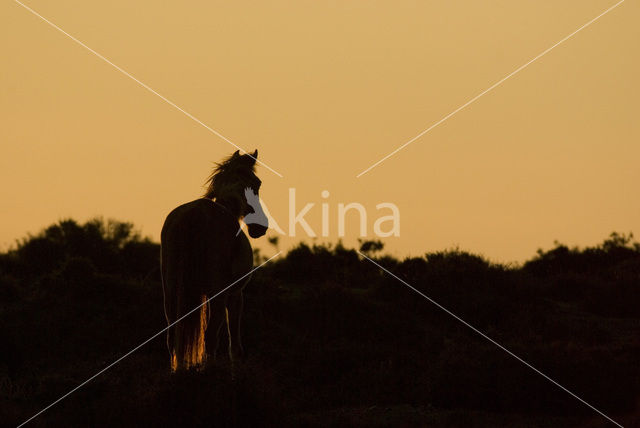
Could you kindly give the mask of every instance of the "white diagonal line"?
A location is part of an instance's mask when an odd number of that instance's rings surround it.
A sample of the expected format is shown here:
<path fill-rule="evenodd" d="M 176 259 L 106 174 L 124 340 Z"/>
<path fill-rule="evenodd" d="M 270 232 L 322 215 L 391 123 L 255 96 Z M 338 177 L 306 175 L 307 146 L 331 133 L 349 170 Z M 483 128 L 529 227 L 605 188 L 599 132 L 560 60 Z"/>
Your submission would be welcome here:
<path fill-rule="evenodd" d="M 281 174 L 263 162 L 255 158 L 248 152 L 214 129 L 207 125 L 191 114 L 141 81 L 88 46 L 62 29 L 58 26 L 18 0 L 13 0 L 18 4 L 51 26 L 107 63 L 158 97 L 209 131 L 228 143 L 249 156 L 278 176 L 284 178 Z"/>
<path fill-rule="evenodd" d="M 539 370 L 509 350 L 467 322 L 426 295 L 402 279 L 361 252 L 357 251 L 361 256 L 369 261 L 385 272 L 405 285 L 451 316 L 507 353 L 522 363 L 560 388 L 569 394 L 619 427 L 624 428 L 623 426 L 569 390 Z"/>
<path fill-rule="evenodd" d="M 237 283 L 263 266 L 276 257 L 281 254 L 282 250 L 245 274 L 233 282 L 222 290 L 206 300 L 202 303 L 193 309 L 134 348 L 104 368 L 62 396 L 17 426 L 19 428 L 26 424 L 76 391 L 100 375 L 108 370 L 133 353 L 188 316 L 210 301 L 224 292 Z"/>
<path fill-rule="evenodd" d="M 539 54 L 515 70 L 456 109 L 412 138 L 408 141 L 394 150 L 390 153 L 361 172 L 356 177 L 357 179 L 384 161 L 397 153 L 457 113 L 487 93 L 543 56 L 553 49 L 567 40 L 624 2 L 626 0 L 622 0 L 617 3 L 606 10 L 555 44 Z"/>

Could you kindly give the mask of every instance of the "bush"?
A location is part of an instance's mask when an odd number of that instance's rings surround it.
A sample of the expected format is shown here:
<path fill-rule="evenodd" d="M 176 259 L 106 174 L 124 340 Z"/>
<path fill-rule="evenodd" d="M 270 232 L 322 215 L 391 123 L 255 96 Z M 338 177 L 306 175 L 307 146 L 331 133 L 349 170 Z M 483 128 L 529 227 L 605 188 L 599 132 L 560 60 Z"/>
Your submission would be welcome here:
<path fill-rule="evenodd" d="M 640 248 L 628 235 L 614 234 L 597 247 L 581 249 L 558 244 L 521 266 L 502 266 L 456 248 L 401 260 L 384 254 L 381 242 L 362 242 L 360 250 L 433 301 L 429 301 L 341 244 L 319 246 L 302 244 L 255 272 L 245 292 L 243 335 L 247 359 L 232 366 L 224 358 L 203 371 L 170 376 L 164 333 L 39 417 L 42 425 L 267 426 L 324 426 L 332 424 L 352 426 L 431 425 L 594 426 L 603 421 L 588 408 L 438 307 L 435 301 L 608 414 L 633 416 L 640 398 L 640 367 L 639 314 Z M 10 424 L 17 425 L 165 327 L 159 269 L 159 244 L 139 237 L 130 223 L 96 220 L 81 224 L 67 219 L 21 241 L 17 248 L 0 255 L 0 395 L 0 412 Z"/>

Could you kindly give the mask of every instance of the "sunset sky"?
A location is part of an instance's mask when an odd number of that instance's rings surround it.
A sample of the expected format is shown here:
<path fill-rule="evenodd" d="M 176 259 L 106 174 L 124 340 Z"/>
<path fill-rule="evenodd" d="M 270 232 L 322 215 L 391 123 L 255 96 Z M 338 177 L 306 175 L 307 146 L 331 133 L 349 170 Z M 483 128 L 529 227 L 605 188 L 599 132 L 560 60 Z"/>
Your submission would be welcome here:
<path fill-rule="evenodd" d="M 260 165 L 256 170 L 263 182 L 260 196 L 282 228 L 287 229 L 289 188 L 296 188 L 297 210 L 307 203 L 316 203 L 305 218 L 318 234 L 321 228 L 321 203 L 329 203 L 330 241 L 337 241 L 337 203 L 361 202 L 368 212 L 368 234 L 373 237 L 373 222 L 382 214 L 374 205 L 391 201 L 400 208 L 400 237 L 385 238 L 386 247 L 393 255 L 414 255 L 456 246 L 501 262 L 523 261 L 557 240 L 573 245 L 595 245 L 613 231 L 640 233 L 640 82 L 640 5 L 628 0 L 361 177 L 359 173 L 615 4 L 617 1 L 402 1 L 134 2 L 119 0 L 104 2 L 24 0 L 24 4 L 242 148 L 259 150 L 259 159 L 281 174 L 282 178 Z M 237 149 L 12 0 L 0 3 L 1 82 L 0 243 L 3 251 L 17 239 L 68 216 L 83 221 L 97 215 L 134 222 L 144 235 L 157 239 L 164 219 L 173 207 L 198 197 L 214 163 Z M 359 229 L 352 212 L 344 243 L 355 246 Z M 295 238 L 282 237 L 280 249 L 287 249 L 300 240 L 311 241 L 300 227 Z M 269 255 L 275 252 L 263 238 L 253 242 Z"/>

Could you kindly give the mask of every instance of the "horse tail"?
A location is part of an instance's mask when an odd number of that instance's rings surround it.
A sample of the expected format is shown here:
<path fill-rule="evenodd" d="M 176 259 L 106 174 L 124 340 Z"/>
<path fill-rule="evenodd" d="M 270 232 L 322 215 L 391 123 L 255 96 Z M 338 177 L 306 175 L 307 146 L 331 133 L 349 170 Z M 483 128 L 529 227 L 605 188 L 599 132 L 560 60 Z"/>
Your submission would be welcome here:
<path fill-rule="evenodd" d="M 183 316 L 190 311 L 192 312 L 175 325 L 174 342 L 171 363 L 172 372 L 193 367 L 198 368 L 206 362 L 205 334 L 208 318 L 208 305 L 206 295 L 194 296 L 188 296 L 184 292 L 182 298 L 178 297 L 178 309 L 179 317 Z"/>
<path fill-rule="evenodd" d="M 199 245 L 180 245 L 180 256 L 173 262 L 178 265 L 174 277 L 175 282 L 173 286 L 175 291 L 174 295 L 175 303 L 176 322 L 172 329 L 174 329 L 169 347 L 171 352 L 171 368 L 173 372 L 193 367 L 200 368 L 206 362 L 205 335 L 209 314 L 209 304 L 203 290 L 202 284 L 206 282 L 206 278 L 200 278 L 204 273 L 204 254 L 198 246 Z"/>

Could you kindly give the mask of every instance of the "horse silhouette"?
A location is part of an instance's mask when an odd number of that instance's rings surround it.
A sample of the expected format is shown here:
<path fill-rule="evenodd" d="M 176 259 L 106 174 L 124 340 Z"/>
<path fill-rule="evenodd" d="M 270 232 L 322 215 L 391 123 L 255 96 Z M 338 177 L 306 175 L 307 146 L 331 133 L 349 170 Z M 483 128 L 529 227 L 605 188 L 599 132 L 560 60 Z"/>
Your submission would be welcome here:
<path fill-rule="evenodd" d="M 240 155 L 238 151 L 217 165 L 207 181 L 208 187 L 203 197 L 179 206 L 169 213 L 164 223 L 161 234 L 161 259 L 165 314 L 169 325 L 200 305 L 198 309 L 167 330 L 167 341 L 172 371 L 202 367 L 208 357 L 215 358 L 220 330 L 226 320 L 229 337 L 229 355 L 232 361 L 243 354 L 240 327 L 243 302 L 242 290 L 249 280 L 250 275 L 207 303 L 208 298 L 218 293 L 251 270 L 253 266 L 253 252 L 248 239 L 240 228 L 239 220 L 245 217 L 249 235 L 255 239 L 265 234 L 268 226 L 267 218 L 262 211 L 258 194 L 261 183 L 254 171 L 258 150 L 251 154 Z"/>

